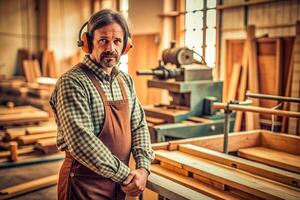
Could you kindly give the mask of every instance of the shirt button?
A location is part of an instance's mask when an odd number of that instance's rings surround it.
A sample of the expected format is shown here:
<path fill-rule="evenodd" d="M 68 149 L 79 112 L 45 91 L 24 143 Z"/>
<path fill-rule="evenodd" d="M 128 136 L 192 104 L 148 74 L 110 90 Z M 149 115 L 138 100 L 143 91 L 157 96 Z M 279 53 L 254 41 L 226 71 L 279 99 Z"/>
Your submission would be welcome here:
<path fill-rule="evenodd" d="M 74 177 L 74 173 L 72 171 L 70 174 L 70 177 Z"/>

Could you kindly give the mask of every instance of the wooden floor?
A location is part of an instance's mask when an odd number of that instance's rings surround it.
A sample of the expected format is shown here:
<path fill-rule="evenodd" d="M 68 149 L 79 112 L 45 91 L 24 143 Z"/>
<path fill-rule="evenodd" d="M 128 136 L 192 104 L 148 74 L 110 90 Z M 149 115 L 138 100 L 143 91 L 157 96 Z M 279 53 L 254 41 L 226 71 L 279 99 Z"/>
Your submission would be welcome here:
<path fill-rule="evenodd" d="M 0 189 L 6 188 L 17 184 L 51 175 L 57 174 L 59 170 L 62 163 L 62 161 L 58 161 L 54 162 L 50 162 L 41 164 L 37 164 L 19 167 L 10 168 L 4 169 L 0 169 Z M 43 199 L 44 200 L 56 200 L 57 198 L 56 186 L 52 186 L 44 189 L 33 192 L 17 197 L 13 198 L 13 200 L 22 200 L 26 199 L 37 200 Z"/>

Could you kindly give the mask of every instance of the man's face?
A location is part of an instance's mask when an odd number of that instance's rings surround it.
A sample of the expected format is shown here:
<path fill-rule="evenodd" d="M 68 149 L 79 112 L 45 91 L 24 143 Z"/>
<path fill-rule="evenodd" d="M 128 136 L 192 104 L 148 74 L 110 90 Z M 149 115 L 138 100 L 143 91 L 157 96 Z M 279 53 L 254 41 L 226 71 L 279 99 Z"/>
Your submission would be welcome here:
<path fill-rule="evenodd" d="M 108 25 L 101 28 L 97 29 L 94 31 L 93 46 L 90 56 L 93 61 L 105 68 L 111 68 L 117 65 L 120 59 L 124 43 L 123 39 L 124 33 L 120 25 L 119 24 L 114 22 L 114 23 Z"/>

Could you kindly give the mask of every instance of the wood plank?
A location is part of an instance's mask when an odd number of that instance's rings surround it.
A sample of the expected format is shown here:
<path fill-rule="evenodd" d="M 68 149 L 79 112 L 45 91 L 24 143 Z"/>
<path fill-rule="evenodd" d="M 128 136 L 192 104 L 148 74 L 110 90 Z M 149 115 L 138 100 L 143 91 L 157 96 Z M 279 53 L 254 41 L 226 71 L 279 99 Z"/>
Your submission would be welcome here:
<path fill-rule="evenodd" d="M 159 175 L 155 173 L 151 173 L 148 179 L 146 187 L 151 190 L 158 193 L 159 194 L 168 199 L 185 200 L 197 200 L 201 199 L 206 200 L 211 199 L 203 194 L 177 183 L 176 182 L 164 177 Z M 148 199 L 144 194 L 143 192 L 143 198 Z"/>
<path fill-rule="evenodd" d="M 291 135 L 280 133 L 273 132 L 265 130 L 264 129 L 261 133 L 261 146 L 268 148 L 269 148 L 284 152 L 297 155 L 300 155 L 299 147 L 300 145 L 300 137 L 298 136 Z"/>
<path fill-rule="evenodd" d="M 34 112 L 22 113 L 16 114 L 4 115 L 0 115 L 0 125 L 7 125 L 23 123 L 38 122 L 42 121 L 46 121 L 49 119 L 49 115 L 47 112 L 43 111 L 36 111 Z"/>
<path fill-rule="evenodd" d="M 158 165 L 151 165 L 151 171 L 154 173 L 164 177 L 168 179 L 181 184 L 192 189 L 200 192 L 206 195 L 216 199 L 240 199 L 237 197 L 227 192 L 219 190 L 208 185 L 200 182 L 190 177 L 183 176 L 176 173 L 163 168 Z"/>
<path fill-rule="evenodd" d="M 191 172 L 214 180 L 247 193 L 254 194 L 259 197 L 267 199 L 298 199 L 300 195 L 300 190 L 296 188 L 291 187 L 277 183 L 259 179 L 255 176 L 248 173 L 243 173 L 242 171 L 228 167 L 203 159 L 180 152 L 176 151 L 168 151 L 160 150 L 156 152 L 156 156 L 163 158 L 165 162 L 170 161 L 170 164 L 176 163 L 182 164 L 183 168 Z"/>
<path fill-rule="evenodd" d="M 230 80 L 228 92 L 228 98 L 226 102 L 232 101 L 236 100 L 236 96 L 238 88 L 238 85 L 240 78 L 242 66 L 240 65 L 242 64 L 236 63 L 233 66 L 233 68 Z"/>
<path fill-rule="evenodd" d="M 169 145 L 169 143 L 167 142 L 163 142 L 161 143 L 157 143 L 151 144 L 152 149 L 155 150 L 167 150 Z"/>
<path fill-rule="evenodd" d="M 157 118 L 146 116 L 146 121 L 155 125 L 163 124 L 167 122 L 166 121 L 162 119 L 158 118 Z"/>
<path fill-rule="evenodd" d="M 300 173 L 300 156 L 295 155 L 263 147 L 253 147 L 251 148 L 239 149 L 238 152 L 238 156 L 248 159 L 256 161 L 273 166 L 284 169 L 299 173 Z"/>
<path fill-rule="evenodd" d="M 247 37 L 249 48 L 249 55 L 248 53 L 249 59 L 249 65 L 248 84 L 248 88 L 251 92 L 255 93 L 259 93 L 259 81 L 258 64 L 257 51 L 257 47 L 255 37 L 255 28 L 253 25 L 247 27 Z M 253 130 L 260 129 L 260 124 L 259 120 L 260 118 L 259 113 L 256 113 L 246 112 L 246 130 Z M 259 106 L 259 99 L 252 99 L 252 105 L 257 106 Z"/>
<path fill-rule="evenodd" d="M 35 145 L 35 149 L 41 150 L 43 153 L 47 154 L 59 152 L 58 151 L 57 144 L 56 146 L 57 140 L 55 136 L 54 138 L 38 139 Z"/>
<path fill-rule="evenodd" d="M 207 178 L 203 176 L 197 174 L 193 174 L 193 178 L 197 180 L 199 180 L 199 181 L 212 186 L 213 187 L 221 190 L 225 190 L 225 185 L 214 180 L 209 178 Z"/>
<path fill-rule="evenodd" d="M 34 107 L 30 106 L 19 106 L 11 108 L 6 107 L 2 107 L 1 105 L 0 110 L 0 115 L 15 114 L 24 112 L 28 112 L 37 111 L 38 109 Z"/>
<path fill-rule="evenodd" d="M 26 133 L 30 135 L 33 134 L 37 134 L 51 132 L 57 131 L 57 127 L 56 124 L 48 124 L 50 125 L 46 125 L 40 126 L 30 127 L 26 128 Z"/>
<path fill-rule="evenodd" d="M 9 141 L 17 139 L 18 137 L 26 134 L 25 132 L 26 128 L 24 127 L 20 128 L 10 128 L 6 129 L 4 139 L 6 140 L 4 141 Z"/>
<path fill-rule="evenodd" d="M 299 98 L 300 96 L 300 65 L 299 61 L 300 53 L 300 21 L 297 21 L 296 26 L 296 36 L 294 42 L 294 54 L 295 54 L 293 58 L 293 71 L 291 83 L 291 97 L 294 97 Z M 300 135 L 300 119 L 295 118 L 290 116 L 288 126 L 288 133 L 296 135 Z M 290 110 L 293 111 L 299 112 L 300 108 L 299 103 L 290 103 Z"/>
<path fill-rule="evenodd" d="M 189 175 L 188 171 L 181 168 L 179 168 L 175 166 L 169 164 L 165 162 L 160 162 L 160 166 L 170 171 L 172 171 L 178 174 L 185 176 L 189 176 Z"/>
<path fill-rule="evenodd" d="M 244 43 L 243 53 L 242 64 L 242 69 L 239 87 L 238 92 L 238 101 L 244 101 L 245 99 L 246 90 L 247 86 L 248 71 L 249 57 L 248 59 L 249 49 L 249 40 L 246 39 Z M 234 128 L 234 132 L 237 132 L 241 130 L 243 114 L 242 112 L 237 112 L 236 115 Z"/>
<path fill-rule="evenodd" d="M 24 147 L 17 150 L 17 154 L 20 155 L 26 154 L 34 152 L 34 147 L 32 146 L 27 146 L 29 147 Z M 9 151 L 1 151 L 0 154 L 0 158 L 4 158 L 9 157 L 11 156 L 11 152 Z"/>
<path fill-rule="evenodd" d="M 223 140 L 224 136 L 222 135 L 213 135 L 215 136 L 211 136 L 199 137 L 187 139 L 172 141 L 169 142 L 168 150 L 177 150 L 179 146 L 179 144 L 187 144 L 187 143 L 217 151 L 222 152 L 223 150 Z M 260 130 L 255 130 L 253 131 L 231 133 L 228 135 L 229 139 L 228 148 L 229 152 L 234 151 L 236 151 L 241 148 L 251 147 L 256 146 L 260 146 Z"/>
<path fill-rule="evenodd" d="M 56 137 L 57 136 L 57 132 L 49 132 L 51 133 L 47 133 L 31 135 L 20 136 L 18 139 L 18 141 L 19 143 L 24 145 L 25 144 L 33 144 L 37 142 L 39 138 L 40 139 Z"/>
<path fill-rule="evenodd" d="M 37 190 L 47 187 L 57 184 L 58 176 L 59 175 L 51 175 L 53 176 L 49 176 L 42 178 L 38 179 L 27 182 L 14 186 L 10 187 L 0 190 L 0 199 L 6 199 L 10 198 L 26 193 Z"/>
<path fill-rule="evenodd" d="M 245 171 L 266 178 L 292 186 L 300 188 L 300 175 L 295 173 L 280 169 L 276 168 L 263 164 L 238 157 L 227 154 L 222 153 L 205 148 L 189 144 L 183 144 L 179 146 L 179 151 L 202 158 L 210 160 L 214 162 Z"/>

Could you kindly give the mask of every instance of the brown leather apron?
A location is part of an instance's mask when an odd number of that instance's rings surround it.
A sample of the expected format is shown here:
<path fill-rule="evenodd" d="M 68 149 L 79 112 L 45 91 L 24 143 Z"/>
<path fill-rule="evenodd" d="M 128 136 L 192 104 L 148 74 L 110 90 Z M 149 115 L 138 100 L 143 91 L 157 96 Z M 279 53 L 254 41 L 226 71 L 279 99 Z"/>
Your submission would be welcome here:
<path fill-rule="evenodd" d="M 64 200 L 68 199 L 72 200 L 77 199 L 83 200 L 90 199 L 94 200 L 111 199 L 125 199 L 125 195 L 122 191 L 119 183 L 114 182 L 108 178 L 102 177 L 80 163 L 72 157 L 70 153 L 66 152 L 66 156 L 59 173 L 58 188 L 58 200 Z M 108 101 L 104 92 L 91 69 L 81 63 L 80 66 L 92 82 L 101 96 L 105 110 L 105 117 L 103 127 L 98 136 L 99 139 L 107 146 L 110 151 L 124 163 L 128 166 L 131 149 L 131 140 L 130 119 L 129 106 L 127 97 L 123 82 L 118 76 L 117 78 L 122 94 L 124 100 Z"/>

